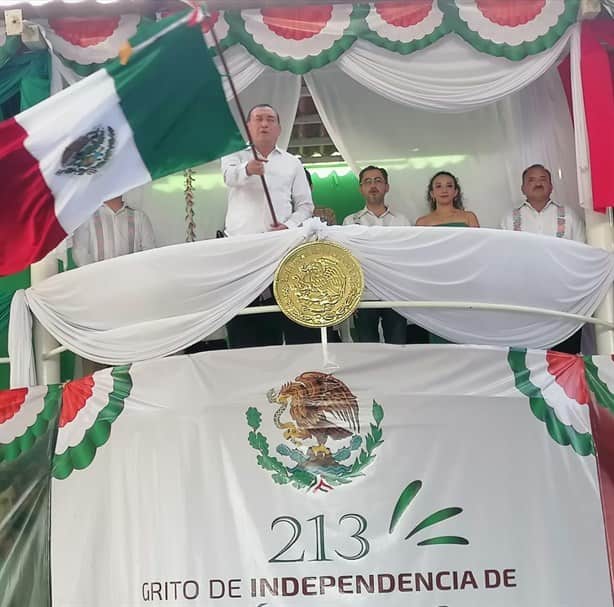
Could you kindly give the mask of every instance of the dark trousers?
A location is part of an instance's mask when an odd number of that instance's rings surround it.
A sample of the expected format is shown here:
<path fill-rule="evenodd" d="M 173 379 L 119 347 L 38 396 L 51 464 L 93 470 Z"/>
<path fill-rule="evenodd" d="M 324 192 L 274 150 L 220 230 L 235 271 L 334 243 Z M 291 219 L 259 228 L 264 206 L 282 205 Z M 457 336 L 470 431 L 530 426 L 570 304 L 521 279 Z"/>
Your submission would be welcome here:
<path fill-rule="evenodd" d="M 219 350 L 228 348 L 226 340 L 222 339 L 217 339 L 215 340 L 200 341 L 191 345 L 184 349 L 184 354 L 194 354 L 206 351 Z"/>
<path fill-rule="evenodd" d="M 429 332 L 421 326 L 414 324 L 407 324 L 407 344 L 429 344 Z"/>
<path fill-rule="evenodd" d="M 407 320 L 402 316 L 393 310 L 389 309 L 360 309 L 356 315 L 356 325 L 358 340 L 360 342 L 380 342 L 379 329 L 380 319 L 385 343 L 401 344 L 405 344 L 407 339 Z"/>
<path fill-rule="evenodd" d="M 579 354 L 581 350 L 581 343 L 582 329 L 579 330 L 562 342 L 552 347 L 551 350 L 564 353 L 571 354 Z"/>
<path fill-rule="evenodd" d="M 273 345 L 311 343 L 316 343 L 320 341 L 320 330 L 304 327 L 293 322 L 280 312 L 251 315 L 242 315 L 234 317 L 227 325 L 229 348 L 255 347 Z M 256 306 L 275 305 L 276 301 L 272 298 L 262 300 L 258 299 L 251 303 L 249 307 Z"/>

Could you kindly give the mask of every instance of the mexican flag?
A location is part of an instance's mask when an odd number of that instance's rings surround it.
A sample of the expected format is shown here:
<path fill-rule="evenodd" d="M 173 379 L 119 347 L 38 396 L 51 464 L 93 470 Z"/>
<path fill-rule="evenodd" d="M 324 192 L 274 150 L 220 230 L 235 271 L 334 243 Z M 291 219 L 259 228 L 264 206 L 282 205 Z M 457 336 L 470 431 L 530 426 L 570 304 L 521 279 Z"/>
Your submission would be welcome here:
<path fill-rule="evenodd" d="M 126 66 L 118 60 L 51 98 L 0 124 L 0 180 L 2 187 L 0 206 L 0 276 L 17 272 L 43 257 L 87 219 L 103 202 L 130 189 L 180 170 L 213 160 L 243 147 L 244 143 L 228 108 L 218 72 L 213 63 L 199 27 L 190 27 L 175 15 L 141 30 L 132 42 L 135 52 Z"/>

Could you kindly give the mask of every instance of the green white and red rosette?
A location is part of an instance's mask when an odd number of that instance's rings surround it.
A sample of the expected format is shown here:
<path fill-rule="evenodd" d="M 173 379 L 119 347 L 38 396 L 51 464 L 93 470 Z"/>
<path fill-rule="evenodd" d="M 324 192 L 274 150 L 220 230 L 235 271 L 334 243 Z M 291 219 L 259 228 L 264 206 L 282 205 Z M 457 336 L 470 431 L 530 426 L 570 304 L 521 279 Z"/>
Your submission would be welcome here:
<path fill-rule="evenodd" d="M 141 20 L 140 15 L 123 15 L 114 17 L 82 18 L 71 18 L 51 19 L 41 25 L 56 54 L 60 55 L 63 59 L 85 65 L 94 63 L 101 64 L 117 57 L 121 45 L 127 40 L 135 35 Z"/>
<path fill-rule="evenodd" d="M 44 434 L 49 430 L 57 415 L 60 399 L 60 385 L 51 385 L 0 391 L 0 463 L 13 461 L 32 447 L 38 437 Z"/>
<path fill-rule="evenodd" d="M 53 470 L 53 476 L 61 480 L 67 477 L 76 469 L 81 470 L 90 465 L 94 458 L 98 449 L 108 441 L 113 424 L 123 410 L 125 400 L 131 392 L 132 384 L 128 366 L 121 366 L 100 371 L 93 375 L 69 382 L 64 386 L 62 394 L 62 409 L 60 415 Z"/>
<path fill-rule="evenodd" d="M 586 373 L 588 385 L 598 404 L 608 409 L 614 413 L 614 357 L 606 356 L 585 357 Z"/>
<path fill-rule="evenodd" d="M 531 410 L 536 417 L 545 424 L 549 434 L 557 443 L 563 446 L 570 445 L 576 453 L 583 456 L 594 454 L 594 445 L 591 433 L 589 404 L 590 394 L 586 379 L 584 359 L 578 356 L 573 356 L 550 351 L 545 352 L 517 350 L 511 349 L 508 354 L 508 361 L 513 372 L 517 389 L 529 398 Z"/>
<path fill-rule="evenodd" d="M 122 44 L 137 33 L 139 25 L 146 20 L 137 15 L 124 15 L 113 17 L 79 18 L 71 18 L 51 19 L 39 23 L 56 56 L 77 75 L 83 77 L 90 75 L 117 57 Z"/>
<path fill-rule="evenodd" d="M 362 18 L 369 9 L 364 5 L 342 4 L 344 5 L 322 5 L 291 8 L 268 8 L 253 10 L 245 10 L 238 13 L 228 13 L 226 17 L 238 41 L 254 56 L 262 63 L 278 70 L 286 70 L 299 75 L 325 65 L 335 60 L 353 44 L 359 31 L 363 27 Z"/>
<path fill-rule="evenodd" d="M 400 54 L 407 54 L 426 47 L 439 39 L 449 31 L 448 26 L 444 19 L 444 14 L 438 5 L 437 0 L 416 0 L 411 3 L 399 1 L 393 2 L 371 3 L 368 14 L 365 18 L 366 27 L 359 37 L 376 45 Z"/>
<path fill-rule="evenodd" d="M 550 48 L 558 41 L 569 26 L 576 22 L 581 0 L 524 0 L 520 2 L 503 2 L 499 0 L 439 0 L 440 5 L 446 13 L 452 29 L 476 49 L 482 52 L 515 60 L 519 60 Z"/>

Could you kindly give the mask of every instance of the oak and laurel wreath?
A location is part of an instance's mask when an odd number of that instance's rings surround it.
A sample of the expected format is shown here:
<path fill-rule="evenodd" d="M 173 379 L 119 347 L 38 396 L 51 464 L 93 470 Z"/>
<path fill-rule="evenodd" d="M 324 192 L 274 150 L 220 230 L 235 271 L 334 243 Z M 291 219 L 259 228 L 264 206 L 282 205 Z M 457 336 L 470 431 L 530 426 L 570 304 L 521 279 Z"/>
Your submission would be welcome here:
<path fill-rule="evenodd" d="M 298 468 L 290 469 L 274 456 L 270 454 L 268 440 L 262 433 L 258 431 L 261 425 L 262 415 L 256 407 L 249 407 L 246 413 L 247 422 L 251 430 L 248 436 L 249 443 L 258 453 L 257 462 L 263 469 L 273 472 L 272 477 L 275 483 L 282 485 L 291 484 L 298 489 L 309 488 L 317 483 L 318 476 L 307 470 Z M 363 475 L 363 471 L 375 458 L 374 452 L 383 442 L 383 432 L 380 426 L 384 416 L 383 408 L 373 399 L 372 410 L 374 422 L 370 424 L 369 431 L 365 437 L 365 446 L 360 453 L 348 471 L 341 476 L 321 474 L 328 484 L 339 485 L 350 483 L 352 479 Z"/>

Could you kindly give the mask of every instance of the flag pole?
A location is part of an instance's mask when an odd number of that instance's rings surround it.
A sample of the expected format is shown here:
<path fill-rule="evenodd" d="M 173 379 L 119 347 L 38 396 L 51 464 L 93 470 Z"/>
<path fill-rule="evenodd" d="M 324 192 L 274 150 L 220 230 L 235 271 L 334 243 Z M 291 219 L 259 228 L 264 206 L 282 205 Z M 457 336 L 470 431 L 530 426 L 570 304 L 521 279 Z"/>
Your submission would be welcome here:
<path fill-rule="evenodd" d="M 243 109 L 235 86 L 217 36 L 214 28 L 214 24 L 211 19 L 211 15 L 206 2 L 203 2 L 204 10 L 203 16 L 208 22 L 215 47 L 232 92 L 241 121 L 247 136 L 250 147 L 255 160 L 260 160 L 254 143 L 248 127 L 246 117 Z M 260 175 L 262 185 L 269 210 L 275 227 L 280 225 L 273 207 L 272 201 L 269 189 L 264 175 Z M 197 10 L 200 10 L 196 2 L 187 2 Z"/>

